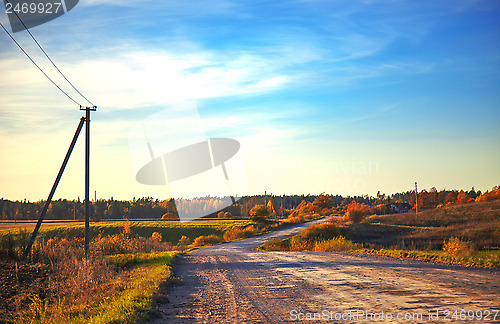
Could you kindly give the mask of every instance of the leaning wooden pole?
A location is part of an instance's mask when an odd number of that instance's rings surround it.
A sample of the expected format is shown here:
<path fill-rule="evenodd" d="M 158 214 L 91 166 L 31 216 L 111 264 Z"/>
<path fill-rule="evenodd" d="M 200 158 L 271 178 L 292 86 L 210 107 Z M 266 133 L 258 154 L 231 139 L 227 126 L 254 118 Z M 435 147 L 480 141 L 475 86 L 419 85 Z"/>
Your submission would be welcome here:
<path fill-rule="evenodd" d="M 60 169 L 52 188 L 42 211 L 40 215 L 36 226 L 33 232 L 30 240 L 24 252 L 24 256 L 27 257 L 35 240 L 41 225 L 58 185 L 71 154 L 79 135 L 85 121 L 85 117 L 82 117 L 73 138 L 69 148 Z"/>

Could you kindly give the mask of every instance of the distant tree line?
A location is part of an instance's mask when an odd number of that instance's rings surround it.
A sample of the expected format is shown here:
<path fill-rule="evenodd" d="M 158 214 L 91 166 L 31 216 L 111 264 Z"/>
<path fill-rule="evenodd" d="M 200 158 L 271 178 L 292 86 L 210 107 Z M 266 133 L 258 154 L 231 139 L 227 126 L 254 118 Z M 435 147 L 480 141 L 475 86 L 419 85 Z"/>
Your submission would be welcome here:
<path fill-rule="evenodd" d="M 154 199 L 150 197 L 147 197 L 128 201 L 115 200 L 111 198 L 107 200 L 101 199 L 92 202 L 92 220 L 97 221 L 104 219 L 122 219 L 126 218 L 141 219 L 157 219 L 168 213 L 176 214 L 175 203 L 173 199 L 163 200 Z M 30 202 L 26 200 L 22 201 L 13 201 L 0 199 L 0 219 L 5 220 L 34 220 L 38 218 L 44 206 L 46 201 Z M 51 202 L 46 214 L 45 219 L 50 220 L 84 220 L 84 201 L 79 200 L 73 200 L 59 199 Z"/>
<path fill-rule="evenodd" d="M 178 219 L 177 212 L 174 199 L 161 200 L 148 197 L 127 201 L 108 199 L 100 199 L 92 202 L 92 220 L 97 221 L 104 219 Z M 252 209 L 257 205 L 263 205 L 267 207 L 271 216 L 278 217 L 287 217 L 301 204 L 314 202 L 318 195 L 253 195 L 240 198 L 237 203 L 223 209 L 221 215 L 219 211 L 206 216 L 211 217 L 248 217 Z M 464 203 L 473 201 L 488 200 L 500 193 L 500 189 L 496 187 L 483 194 L 473 188 L 469 191 L 459 190 L 438 190 L 434 187 L 428 190 L 423 190 L 418 193 L 418 207 L 423 209 L 436 207 L 453 203 Z M 328 195 L 328 204 L 334 207 L 345 207 L 354 201 L 359 204 L 364 204 L 371 207 L 380 206 L 387 206 L 395 202 L 405 202 L 415 207 L 415 191 L 409 191 L 390 195 L 379 192 L 375 197 L 366 195 L 344 197 L 340 195 Z M 2 198 L 0 202 L 0 220 L 37 220 L 46 201 L 31 202 L 26 200 L 16 201 L 7 200 Z M 45 218 L 49 220 L 84 220 L 84 201 L 60 199 L 51 202 Z M 182 204 L 200 204 L 200 202 L 217 206 L 221 198 L 213 197 L 204 197 L 191 200 L 184 199 Z"/>

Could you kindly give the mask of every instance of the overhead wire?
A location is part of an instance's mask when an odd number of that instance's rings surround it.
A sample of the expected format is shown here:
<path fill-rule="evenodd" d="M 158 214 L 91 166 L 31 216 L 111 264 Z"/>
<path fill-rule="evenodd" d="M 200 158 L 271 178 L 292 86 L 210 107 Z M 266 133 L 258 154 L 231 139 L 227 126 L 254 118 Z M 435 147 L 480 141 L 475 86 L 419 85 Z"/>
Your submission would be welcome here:
<path fill-rule="evenodd" d="M 32 34 L 29 29 L 22 20 L 19 16 L 15 10 L 11 12 L 13 12 L 21 23 L 30 36 L 37 45 L 42 52 L 55 68 L 61 75 L 77 93 L 84 99 L 93 106 L 95 105 L 81 93 L 68 79 L 56 65 Z M 10 3 L 9 0 L 4 0 L 7 2 L 5 3 Z"/>
<path fill-rule="evenodd" d="M 76 88 L 58 67 L 39 43 L 26 25 L 15 11 L 13 11 L 17 18 L 41 51 L 59 73 L 78 94 L 89 103 L 93 106 L 96 106 Z M 45 72 L 24 49 L 16 40 L 0 21 L 0 25 L 12 40 L 20 49 L 26 56 L 40 71 L 56 88 L 68 98 L 76 104 L 81 107 L 83 106 L 65 91 L 53 80 Z M 14 131 L 14 133 L 23 133 L 27 129 L 31 129 L 39 127 L 44 125 L 51 121 L 64 119 L 67 118 L 69 113 L 73 112 L 72 109 L 71 111 L 65 112 L 52 117 L 48 119 L 37 122 L 29 126 Z M 9 0 L 5 0 L 6 3 L 10 3 Z M 65 115 L 62 118 L 61 115 Z"/>
<path fill-rule="evenodd" d="M 76 104 L 80 106 L 82 105 L 80 104 L 68 94 L 51 79 L 42 69 L 30 56 L 23 48 L 14 38 L 1 22 L 0 21 L 0 25 L 9 36 L 14 42 L 28 58 L 42 73 L 49 81 L 67 97 Z"/>

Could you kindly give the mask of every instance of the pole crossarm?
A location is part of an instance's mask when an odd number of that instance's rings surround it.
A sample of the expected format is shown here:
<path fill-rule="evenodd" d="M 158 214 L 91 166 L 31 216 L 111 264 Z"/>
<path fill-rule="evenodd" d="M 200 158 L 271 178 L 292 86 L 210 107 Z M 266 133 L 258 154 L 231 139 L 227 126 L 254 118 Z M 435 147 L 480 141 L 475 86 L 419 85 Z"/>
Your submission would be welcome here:
<path fill-rule="evenodd" d="M 58 174 L 53 185 L 44 207 L 33 232 L 30 240 L 27 246 L 25 251 L 24 256 L 27 257 L 35 240 L 43 220 L 57 188 L 59 182 L 62 176 L 64 171 L 73 149 L 76 143 L 82 128 L 85 121 L 85 117 L 81 117 L 80 121 L 71 143 L 66 155 L 61 166 Z"/>
<path fill-rule="evenodd" d="M 88 111 L 86 110 L 95 111 L 97 110 L 97 106 L 88 107 L 80 106 L 80 110 L 83 111 Z"/>

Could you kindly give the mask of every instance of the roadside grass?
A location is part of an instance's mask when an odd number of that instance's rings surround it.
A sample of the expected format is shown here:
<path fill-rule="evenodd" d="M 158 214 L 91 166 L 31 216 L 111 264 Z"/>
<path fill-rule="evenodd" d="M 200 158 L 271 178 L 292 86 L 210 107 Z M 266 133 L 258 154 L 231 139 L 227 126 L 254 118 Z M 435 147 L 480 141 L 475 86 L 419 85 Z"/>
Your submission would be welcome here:
<path fill-rule="evenodd" d="M 52 302 L 37 295 L 30 296 L 30 302 L 26 310 L 13 319 L 13 323 L 125 323 L 139 323 L 146 322 L 151 316 L 150 312 L 154 301 L 154 297 L 161 283 L 170 280 L 172 276 L 171 265 L 178 252 L 162 252 L 158 253 L 127 254 L 108 256 L 109 262 L 119 267 L 130 267 L 125 270 L 121 271 L 110 280 L 93 289 L 91 295 L 84 298 L 79 298 L 77 302 L 69 296 Z"/>
<path fill-rule="evenodd" d="M 138 323 L 145 322 L 149 319 L 152 306 L 153 299 L 161 284 L 172 279 L 171 265 L 175 257 L 178 252 L 161 252 L 159 253 L 114 255 L 110 257 L 110 261 L 118 266 L 124 267 L 125 266 L 129 267 L 133 265 L 133 269 L 128 273 L 129 281 L 125 283 L 121 278 L 110 284 L 116 287 L 122 287 L 123 290 L 114 296 L 110 296 L 103 300 L 99 304 L 94 310 L 94 315 L 81 323 Z"/>
<path fill-rule="evenodd" d="M 476 251 L 469 255 L 465 256 L 458 256 L 442 251 L 426 251 L 412 250 L 408 251 L 396 249 L 364 249 L 357 249 L 350 251 L 352 252 L 366 254 L 372 254 L 392 257 L 395 258 L 402 258 L 444 263 L 456 265 L 492 268 L 500 268 L 500 250 L 480 251 Z"/>

